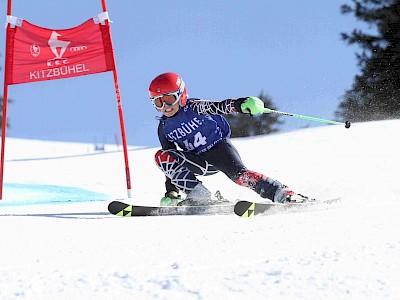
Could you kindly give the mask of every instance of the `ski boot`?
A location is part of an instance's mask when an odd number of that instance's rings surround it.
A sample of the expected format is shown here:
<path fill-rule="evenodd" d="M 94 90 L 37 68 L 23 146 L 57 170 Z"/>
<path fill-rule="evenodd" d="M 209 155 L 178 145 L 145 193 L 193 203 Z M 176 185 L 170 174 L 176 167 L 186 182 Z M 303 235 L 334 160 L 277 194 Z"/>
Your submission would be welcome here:
<path fill-rule="evenodd" d="M 280 203 L 302 203 L 312 201 L 308 197 L 300 194 L 298 194 L 293 191 L 286 186 L 282 186 L 282 187 L 277 189 L 274 196 L 273 202 Z"/>
<path fill-rule="evenodd" d="M 180 202 L 184 201 L 184 199 L 182 199 L 178 192 L 174 191 L 170 191 L 170 192 L 165 193 L 164 197 L 162 197 L 160 202 L 160 206 L 174 206 L 179 205 Z"/>
<path fill-rule="evenodd" d="M 211 198 L 211 193 L 202 183 L 198 183 L 194 188 L 193 190 L 192 190 L 188 193 L 186 198 L 177 205 L 181 206 L 183 205 L 186 206 L 197 206 L 210 205 L 212 201 Z"/>

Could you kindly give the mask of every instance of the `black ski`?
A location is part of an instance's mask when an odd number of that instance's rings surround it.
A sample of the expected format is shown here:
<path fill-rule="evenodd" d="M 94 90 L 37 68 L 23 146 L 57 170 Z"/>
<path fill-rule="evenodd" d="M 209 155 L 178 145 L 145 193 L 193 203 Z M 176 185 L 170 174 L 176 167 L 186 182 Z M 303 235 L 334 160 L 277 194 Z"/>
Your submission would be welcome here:
<path fill-rule="evenodd" d="M 306 211 L 310 210 L 311 211 L 318 209 L 324 209 L 328 207 L 327 205 L 335 203 L 341 200 L 339 198 L 332 199 L 323 201 L 316 201 L 316 200 L 299 203 L 283 203 L 285 204 L 271 202 L 267 203 L 260 203 L 241 200 L 236 203 L 234 207 L 234 213 L 239 216 L 246 218 L 264 214 L 264 215 L 271 214 L 285 213 Z"/>
<path fill-rule="evenodd" d="M 220 204 L 213 205 L 195 206 L 165 206 L 161 207 L 157 206 L 147 206 L 133 205 L 129 204 L 119 201 L 112 201 L 108 206 L 108 211 L 112 214 L 119 216 L 125 217 L 146 216 L 162 216 L 185 215 L 222 215 L 233 214 L 234 210 L 234 203 Z"/>

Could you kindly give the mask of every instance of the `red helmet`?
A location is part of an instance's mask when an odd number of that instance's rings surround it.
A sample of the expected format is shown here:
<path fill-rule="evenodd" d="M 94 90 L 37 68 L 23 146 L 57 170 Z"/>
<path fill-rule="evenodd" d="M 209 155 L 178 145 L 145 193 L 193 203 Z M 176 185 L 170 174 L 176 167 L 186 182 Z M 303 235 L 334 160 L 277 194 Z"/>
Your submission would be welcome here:
<path fill-rule="evenodd" d="M 174 73 L 168 72 L 160 75 L 153 79 L 149 87 L 149 95 L 154 104 L 154 99 L 160 96 L 165 95 L 172 94 L 176 95 L 177 99 L 182 107 L 186 105 L 187 96 L 185 84 L 182 78 L 178 75 Z"/>

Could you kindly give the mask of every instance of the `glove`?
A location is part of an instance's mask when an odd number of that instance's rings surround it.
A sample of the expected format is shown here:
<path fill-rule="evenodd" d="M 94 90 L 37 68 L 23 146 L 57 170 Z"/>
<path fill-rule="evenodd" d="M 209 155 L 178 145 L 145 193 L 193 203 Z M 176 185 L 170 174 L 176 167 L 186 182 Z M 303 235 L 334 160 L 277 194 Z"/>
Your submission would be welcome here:
<path fill-rule="evenodd" d="M 163 198 L 162 196 L 160 203 L 160 206 L 174 206 L 176 205 L 183 200 L 177 191 L 170 191 L 165 194 Z"/>
<path fill-rule="evenodd" d="M 260 99 L 256 97 L 248 97 L 241 105 L 240 107 L 243 113 L 248 113 L 252 115 L 262 114 L 262 113 L 266 112 L 266 109 L 264 107 L 264 102 Z"/>

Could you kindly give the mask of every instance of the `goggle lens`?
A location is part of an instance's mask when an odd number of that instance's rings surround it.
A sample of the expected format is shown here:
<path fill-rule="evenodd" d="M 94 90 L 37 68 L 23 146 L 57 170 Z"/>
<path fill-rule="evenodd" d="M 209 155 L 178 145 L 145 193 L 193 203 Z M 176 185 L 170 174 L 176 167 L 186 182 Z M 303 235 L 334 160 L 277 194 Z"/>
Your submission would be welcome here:
<path fill-rule="evenodd" d="M 172 94 L 168 94 L 157 97 L 155 97 L 152 99 L 153 103 L 156 107 L 160 109 L 164 107 L 164 103 L 165 104 L 169 106 L 172 106 L 177 103 L 179 99 L 176 95 L 176 93 Z"/>

